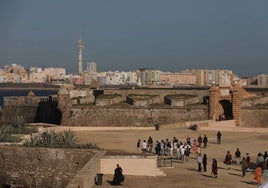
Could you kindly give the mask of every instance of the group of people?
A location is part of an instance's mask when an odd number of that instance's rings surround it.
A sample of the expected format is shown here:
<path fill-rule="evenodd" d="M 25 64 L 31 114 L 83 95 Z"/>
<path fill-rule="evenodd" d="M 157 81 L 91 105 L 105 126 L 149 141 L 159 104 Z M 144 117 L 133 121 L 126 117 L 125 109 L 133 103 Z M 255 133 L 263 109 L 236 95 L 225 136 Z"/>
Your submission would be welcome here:
<path fill-rule="evenodd" d="M 202 165 L 203 167 L 203 171 L 206 172 L 207 172 L 207 154 L 203 154 L 203 158 L 201 154 L 202 153 L 198 154 L 197 160 L 198 168 L 198 172 L 201 172 L 202 170 Z M 214 157 L 212 160 L 211 173 L 211 175 L 215 178 L 219 177 L 218 176 L 218 168 L 217 161 Z"/>
<path fill-rule="evenodd" d="M 263 155 L 260 151 L 257 155 L 257 159 L 256 161 L 257 167 L 255 170 L 255 174 L 254 178 L 256 181 L 258 185 L 260 185 L 262 180 L 263 172 L 264 170 L 268 170 L 268 154 L 266 150 Z M 236 165 L 240 165 L 241 163 L 242 171 L 242 175 L 243 177 L 246 176 L 246 172 L 250 170 L 251 160 L 249 153 L 246 153 L 246 156 L 241 159 L 241 153 L 239 149 L 238 147 L 234 154 L 235 157 L 234 162 L 236 162 Z M 232 154 L 231 155 L 230 151 L 227 151 L 224 162 L 227 166 L 228 171 L 233 161 Z"/>
<path fill-rule="evenodd" d="M 196 154 L 198 167 L 198 172 L 204 171 L 205 173 L 207 170 L 207 154 L 201 154 L 201 148 L 207 148 L 208 138 L 205 133 L 204 138 L 200 135 L 195 139 L 192 140 L 189 136 L 184 141 L 180 141 L 174 136 L 172 141 L 168 139 L 158 141 L 158 139 L 154 145 L 153 139 L 150 135 L 147 140 L 144 139 L 142 143 L 141 139 L 138 139 L 137 144 L 137 152 L 149 153 L 153 153 L 153 146 L 154 148 L 155 154 L 159 156 L 173 156 L 177 159 L 179 159 L 183 162 L 188 161 L 190 153 L 195 154 Z M 212 168 L 211 174 L 216 178 L 218 174 L 218 169 L 217 160 L 213 158 L 212 163 Z"/>
<path fill-rule="evenodd" d="M 207 154 L 201 154 L 201 148 L 207 148 L 208 138 L 205 134 L 203 138 L 200 134 L 196 139 L 192 139 L 188 137 L 184 140 L 180 141 L 174 136 L 172 140 L 167 139 L 163 140 L 158 140 L 154 143 L 151 135 L 146 141 L 144 138 L 143 143 L 140 138 L 137 143 L 137 151 L 145 153 L 149 152 L 150 153 L 154 153 L 159 156 L 175 156 L 176 160 L 180 158 L 182 162 L 187 161 L 189 157 L 190 153 L 196 154 L 198 167 L 197 166 L 197 171 L 201 173 L 202 169 L 205 173 L 207 170 Z M 225 154 L 224 164 L 226 164 L 228 170 L 230 169 L 230 165 L 235 162 L 237 165 L 241 165 L 242 169 L 242 174 L 243 178 L 246 174 L 246 172 L 250 170 L 251 158 L 248 152 L 244 157 L 241 158 L 241 152 L 238 147 L 234 153 L 234 159 L 230 151 L 227 151 L 226 156 Z M 258 167 L 256 170 L 255 178 L 258 184 L 260 184 L 263 170 L 268 169 L 268 155 L 266 150 L 263 154 L 258 152 L 257 159 L 257 163 Z M 218 175 L 218 166 L 217 161 L 214 157 L 212 160 L 211 172 L 212 176 L 216 178 Z M 219 130 L 216 134 L 217 144 L 221 144 L 222 133 Z"/>
<path fill-rule="evenodd" d="M 180 141 L 179 139 L 174 136 L 172 140 L 168 139 L 157 140 L 154 144 L 153 139 L 150 135 L 146 141 L 145 138 L 142 142 L 141 139 L 138 139 L 137 144 L 137 152 L 148 153 L 154 153 L 159 156 L 173 156 L 177 159 L 181 159 L 183 163 L 185 159 L 187 161 L 190 154 L 191 153 L 196 153 L 197 155 L 201 153 L 201 151 L 202 143 L 204 148 L 207 148 L 208 139 L 206 135 L 202 138 L 200 134 L 198 138 L 193 140 L 189 137 L 188 137 L 184 140 Z"/>

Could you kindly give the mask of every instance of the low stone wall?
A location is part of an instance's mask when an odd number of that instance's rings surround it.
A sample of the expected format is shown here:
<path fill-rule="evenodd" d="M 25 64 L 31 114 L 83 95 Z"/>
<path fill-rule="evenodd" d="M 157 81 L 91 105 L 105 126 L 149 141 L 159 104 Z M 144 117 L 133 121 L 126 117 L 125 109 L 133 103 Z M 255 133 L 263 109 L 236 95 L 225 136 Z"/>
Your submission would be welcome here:
<path fill-rule="evenodd" d="M 266 108 L 248 108 L 244 108 L 242 109 L 241 110 L 241 122 L 240 126 L 243 127 L 268 127 L 268 109 Z"/>
<path fill-rule="evenodd" d="M 70 181 L 66 187 L 67 188 L 88 188 L 93 187 L 95 183 L 94 179 L 97 173 L 100 173 L 100 158 L 103 157 L 103 156 L 105 152 L 97 152 L 84 167 L 79 171 L 77 173 L 74 178 Z"/>
<path fill-rule="evenodd" d="M 169 107 L 163 108 L 98 108 L 94 107 L 81 109 L 77 108 L 67 109 L 63 111 L 61 125 L 68 126 L 136 126 L 141 127 L 148 126 L 152 126 L 156 123 L 160 124 L 166 124 L 183 122 L 191 120 L 194 121 L 207 120 L 208 114 L 206 106 L 200 105 L 195 107 L 187 108 L 173 108 Z"/>
<path fill-rule="evenodd" d="M 95 101 L 95 105 L 98 106 L 109 106 L 120 102 L 123 101 L 122 97 L 120 96 L 116 96 L 110 95 L 110 97 L 105 98 L 97 97 Z"/>
<path fill-rule="evenodd" d="M 23 185 L 27 187 L 63 187 L 67 186 L 68 182 L 75 176 L 77 172 L 83 168 L 88 162 L 98 151 L 91 150 L 77 149 L 60 149 L 38 148 L 17 147 L 7 146 L 0 146 L 0 185 L 5 184 L 10 185 L 12 181 L 15 181 L 17 185 Z M 97 171 L 93 171 L 94 175 Z"/>
<path fill-rule="evenodd" d="M 198 96 L 186 95 L 175 95 L 171 96 L 166 96 L 165 99 L 165 103 L 168 104 L 173 107 L 183 107 L 187 105 L 194 104 L 198 104 L 200 103 L 199 98 Z"/>

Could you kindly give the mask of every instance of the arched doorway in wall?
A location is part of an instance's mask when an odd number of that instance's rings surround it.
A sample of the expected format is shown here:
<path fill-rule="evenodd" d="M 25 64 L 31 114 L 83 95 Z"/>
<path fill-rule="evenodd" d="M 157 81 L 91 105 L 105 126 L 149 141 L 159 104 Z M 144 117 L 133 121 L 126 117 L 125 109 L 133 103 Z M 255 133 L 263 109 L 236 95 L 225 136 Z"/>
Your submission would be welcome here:
<path fill-rule="evenodd" d="M 218 102 L 221 104 L 224 111 L 225 119 L 228 120 L 233 119 L 233 110 L 232 103 L 228 100 L 222 100 Z"/>

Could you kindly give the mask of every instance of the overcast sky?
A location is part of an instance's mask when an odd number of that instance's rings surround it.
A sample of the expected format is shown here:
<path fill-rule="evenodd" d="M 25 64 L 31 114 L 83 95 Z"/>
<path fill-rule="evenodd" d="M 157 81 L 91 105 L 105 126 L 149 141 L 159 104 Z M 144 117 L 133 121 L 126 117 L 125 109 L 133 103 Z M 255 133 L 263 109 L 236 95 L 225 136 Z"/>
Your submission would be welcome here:
<path fill-rule="evenodd" d="M 86 62 L 93 61 L 97 62 L 97 72 L 110 70 L 129 71 L 141 68 L 152 68 L 164 71 L 178 72 L 185 69 L 228 69 L 241 76 L 250 76 L 268 73 L 268 0 L 170 0 L 57 0 L 0 0 L 0 68 L 11 63 L 21 64 L 27 68 L 31 66 L 46 67 L 65 67 L 68 73 L 77 73 L 77 42 L 82 32 L 82 38 L 85 48 L 83 58 L 83 69 L 86 69 Z"/>

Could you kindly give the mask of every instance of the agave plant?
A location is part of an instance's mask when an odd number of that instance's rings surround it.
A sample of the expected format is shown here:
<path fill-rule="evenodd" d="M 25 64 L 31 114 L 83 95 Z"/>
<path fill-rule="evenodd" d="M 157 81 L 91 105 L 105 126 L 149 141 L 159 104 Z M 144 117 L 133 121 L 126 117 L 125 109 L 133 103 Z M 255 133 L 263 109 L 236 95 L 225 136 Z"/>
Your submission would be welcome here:
<path fill-rule="evenodd" d="M 13 117 L 11 121 L 11 125 L 15 128 L 24 128 L 25 122 L 24 117 L 22 116 L 16 116 L 14 117 Z"/>
<path fill-rule="evenodd" d="M 49 136 L 49 140 L 50 146 L 55 147 L 57 147 L 58 143 L 57 144 L 57 139 L 58 135 L 56 134 L 54 130 L 51 130 L 49 134 L 50 138 Z"/>
<path fill-rule="evenodd" d="M 36 147 L 41 145 L 40 142 L 40 137 L 36 135 L 31 135 L 29 139 L 26 140 L 26 142 L 24 142 L 24 146 L 32 147 Z"/>
<path fill-rule="evenodd" d="M 58 136 L 58 144 L 63 147 L 66 148 L 72 148 L 76 146 L 77 138 L 74 133 L 71 129 L 67 129 L 69 130 L 64 130 L 64 131 L 59 133 Z"/>

